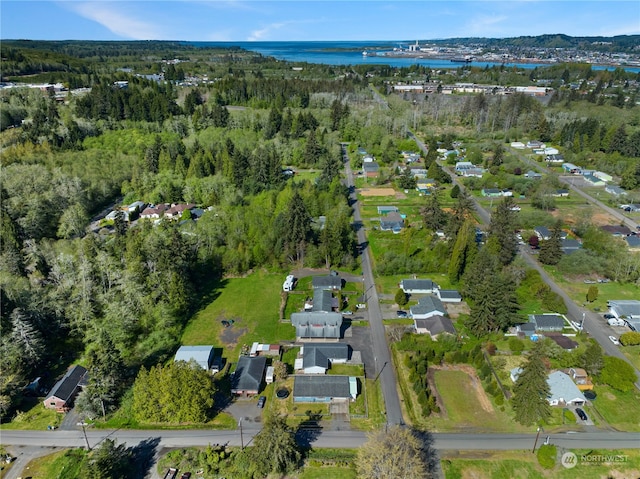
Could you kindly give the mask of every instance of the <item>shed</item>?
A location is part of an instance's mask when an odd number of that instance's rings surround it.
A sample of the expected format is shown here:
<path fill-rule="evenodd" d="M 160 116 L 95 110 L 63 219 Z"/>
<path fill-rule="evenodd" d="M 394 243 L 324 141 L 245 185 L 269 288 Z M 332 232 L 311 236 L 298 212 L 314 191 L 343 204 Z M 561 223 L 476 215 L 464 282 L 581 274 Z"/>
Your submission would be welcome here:
<path fill-rule="evenodd" d="M 88 371 L 83 367 L 79 365 L 75 365 L 67 371 L 63 377 L 55 384 L 43 402 L 46 409 L 54 409 L 58 412 L 67 412 L 72 407 L 74 398 L 78 392 L 88 382 Z"/>
<path fill-rule="evenodd" d="M 446 290 L 436 289 L 436 294 L 440 300 L 444 303 L 445 302 L 453 302 L 458 303 L 462 301 L 462 298 L 460 294 L 457 290 Z"/>
<path fill-rule="evenodd" d="M 193 360 L 202 368 L 206 370 L 210 370 L 214 354 L 214 346 L 200 345 L 202 346 L 181 346 L 176 353 L 174 358 L 174 362 L 181 361 L 189 362 Z"/>

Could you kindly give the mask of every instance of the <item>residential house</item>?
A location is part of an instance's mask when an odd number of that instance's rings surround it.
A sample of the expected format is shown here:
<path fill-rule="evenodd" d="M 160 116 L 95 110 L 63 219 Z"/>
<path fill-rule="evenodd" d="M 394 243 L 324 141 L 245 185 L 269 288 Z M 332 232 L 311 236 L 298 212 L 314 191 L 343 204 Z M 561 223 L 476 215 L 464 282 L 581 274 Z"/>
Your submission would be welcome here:
<path fill-rule="evenodd" d="M 342 403 L 352 401 L 356 399 L 358 392 L 358 387 L 357 378 L 348 376 L 332 375 L 298 375 L 294 377 L 293 398 L 293 403 Z"/>
<path fill-rule="evenodd" d="M 428 174 L 428 170 L 423 168 L 411 168 L 410 171 L 411 176 L 415 178 L 427 178 Z"/>
<path fill-rule="evenodd" d="M 515 149 L 523 149 L 525 148 L 525 144 L 521 142 L 515 141 L 517 142 L 511 142 L 510 146 Z"/>
<path fill-rule="evenodd" d="M 562 331 L 565 325 L 565 321 L 564 317 L 558 314 L 529 314 L 529 321 L 535 325 L 535 330 L 540 331 L 547 332 Z"/>
<path fill-rule="evenodd" d="M 88 372 L 83 366 L 75 365 L 69 369 L 61 379 L 56 383 L 48 394 L 43 402 L 45 408 L 55 410 L 58 412 L 66 412 L 70 410 L 76 395 L 83 386 L 85 386 L 88 380 Z"/>
<path fill-rule="evenodd" d="M 169 207 L 167 204 L 161 204 L 157 205 L 150 205 L 141 212 L 140 218 L 145 219 L 159 219 Z"/>
<path fill-rule="evenodd" d="M 444 307 L 442 302 L 435 296 L 430 295 L 419 298 L 418 304 L 410 307 L 410 314 L 413 319 L 426 319 L 438 315 L 442 316 L 446 315 L 446 310 Z"/>
<path fill-rule="evenodd" d="M 436 289 L 436 294 L 440 300 L 444 303 L 445 302 L 454 303 L 458 303 L 462 301 L 462 298 L 460 294 L 457 290 L 448 290 Z"/>
<path fill-rule="evenodd" d="M 341 328 L 343 319 L 342 314 L 333 312 L 301 312 L 299 313 L 292 313 L 291 318 L 291 323 L 296 329 L 296 336 L 297 340 L 327 340 L 329 339 L 337 341 L 341 336 Z"/>
<path fill-rule="evenodd" d="M 640 236 L 635 235 L 631 235 L 626 237 L 625 236 L 626 243 L 627 241 L 628 249 L 631 251 L 640 251 Z"/>
<path fill-rule="evenodd" d="M 180 219 L 186 210 L 190 210 L 196 206 L 193 204 L 172 204 L 170 208 L 165 211 L 164 216 L 170 219 Z"/>
<path fill-rule="evenodd" d="M 487 197 L 499 197 L 503 196 L 502 192 L 503 191 L 497 188 L 483 188 L 481 192 L 482 196 Z"/>
<path fill-rule="evenodd" d="M 392 212 L 399 212 L 399 210 L 397 206 L 377 206 L 377 211 L 379 215 L 385 215 Z"/>
<path fill-rule="evenodd" d="M 536 325 L 531 322 L 527 322 L 529 323 L 524 323 L 516 325 L 516 331 L 519 335 L 523 336 L 530 337 L 534 336 L 536 331 Z"/>
<path fill-rule="evenodd" d="M 527 141 L 526 148 L 533 149 L 544 149 L 546 146 L 543 142 L 536 140 Z"/>
<path fill-rule="evenodd" d="M 473 168 L 475 168 L 475 166 L 473 163 L 465 161 L 459 161 L 461 162 L 456 162 L 454 170 L 456 174 L 462 174 L 465 170 Z"/>
<path fill-rule="evenodd" d="M 401 231 L 404 226 L 404 220 L 400 214 L 396 212 L 391 212 L 384 217 L 380 218 L 380 229 L 383 231 L 391 231 L 397 234 Z"/>
<path fill-rule="evenodd" d="M 442 334 L 447 334 L 456 335 L 456 330 L 451 320 L 447 317 L 439 315 L 435 315 L 424 319 L 414 319 L 414 325 L 416 333 L 421 334 L 429 334 L 435 341 Z"/>
<path fill-rule="evenodd" d="M 547 227 L 542 226 L 538 226 L 534 228 L 534 232 L 539 239 L 540 240 L 547 240 L 551 239 L 552 233 Z M 567 238 L 567 233 L 561 230 L 560 235 L 563 240 Z"/>
<path fill-rule="evenodd" d="M 400 282 L 399 287 L 407 294 L 432 294 L 438 289 L 438 285 L 429 279 L 405 279 Z"/>
<path fill-rule="evenodd" d="M 578 174 L 576 175 L 582 174 L 582 168 L 575 165 L 571 163 L 563 163 L 562 165 L 562 169 L 567 173 L 574 174 Z"/>
<path fill-rule="evenodd" d="M 627 194 L 627 191 L 620 187 L 616 185 L 607 185 L 605 188 L 605 192 L 617 197 L 617 196 L 621 196 Z"/>
<path fill-rule="evenodd" d="M 371 163 L 363 163 L 362 170 L 363 168 L 363 174 L 367 177 L 378 177 L 380 168 L 378 163 L 374 162 L 369 162 Z"/>
<path fill-rule="evenodd" d="M 236 368 L 231 379 L 231 393 L 238 396 L 253 396 L 258 394 L 261 388 L 265 373 L 267 359 L 263 356 L 253 357 L 241 356 L 238 361 Z"/>
<path fill-rule="evenodd" d="M 604 225 L 599 227 L 601 230 L 615 237 L 624 237 L 628 236 L 633 232 L 625 225 Z"/>
<path fill-rule="evenodd" d="M 562 239 L 561 249 L 564 254 L 570 254 L 581 249 L 582 249 L 582 245 L 578 240 L 572 239 Z"/>
<path fill-rule="evenodd" d="M 608 304 L 610 313 L 619 319 L 626 319 L 640 320 L 640 300 L 612 300 L 607 303 Z"/>
<path fill-rule="evenodd" d="M 363 157 L 363 163 L 373 163 L 375 160 L 374 156 L 369 154 L 365 154 Z"/>
<path fill-rule="evenodd" d="M 471 168 L 463 170 L 462 175 L 464 177 L 471 177 L 482 178 L 485 171 L 483 168 L 475 167 L 476 168 Z"/>
<path fill-rule="evenodd" d="M 311 302 L 307 301 L 304 308 L 305 311 L 318 312 L 332 312 L 338 310 L 338 298 L 334 298 L 331 289 L 314 288 L 313 293 L 313 298 Z"/>
<path fill-rule="evenodd" d="M 583 394 L 573 381 L 570 376 L 560 371 L 556 371 L 549 374 L 547 380 L 550 390 L 547 400 L 551 406 L 581 406 L 587 403 L 585 396 Z"/>
<path fill-rule="evenodd" d="M 568 189 L 556 189 L 555 192 L 550 196 L 557 197 L 568 197 L 570 192 L 569 191 Z"/>
<path fill-rule="evenodd" d="M 525 178 L 537 180 L 542 178 L 542 174 L 532 170 L 528 170 L 524 175 Z"/>
<path fill-rule="evenodd" d="M 599 178 L 591 174 L 587 175 L 583 175 L 584 180 L 585 180 L 590 183 L 590 186 L 597 186 L 597 187 L 606 185 L 606 182 Z"/>
<path fill-rule="evenodd" d="M 174 358 L 174 362 L 181 361 L 189 362 L 193 360 L 203 369 L 209 370 L 211 367 L 214 355 L 214 346 L 201 345 L 199 346 L 180 346 Z"/>
<path fill-rule="evenodd" d="M 557 155 L 559 154 L 559 150 L 557 148 L 551 147 L 547 147 L 542 150 L 544 150 L 544 154 L 549 156 L 550 155 Z"/>
<path fill-rule="evenodd" d="M 301 348 L 300 353 L 302 356 L 302 369 L 305 374 L 325 374 L 332 364 L 345 363 L 349 360 L 349 346 L 344 343 L 304 343 Z"/>
<path fill-rule="evenodd" d="M 581 368 L 574 367 L 568 369 L 568 373 L 580 391 L 588 390 L 592 390 L 594 386 L 585 369 Z"/>
<path fill-rule="evenodd" d="M 604 172 L 598 171 L 593 172 L 593 176 L 607 183 L 613 181 L 613 177 L 610 175 Z"/>
<path fill-rule="evenodd" d="M 136 209 L 140 212 L 143 211 L 147 204 L 141 201 L 136 201 L 127 206 L 127 212 L 129 213 L 133 213 Z"/>
<path fill-rule="evenodd" d="M 312 285 L 313 289 L 318 289 L 338 291 L 342 289 L 342 279 L 336 274 L 331 274 L 324 276 L 312 276 Z"/>
<path fill-rule="evenodd" d="M 545 159 L 548 165 L 554 165 L 561 164 L 565 162 L 565 159 L 563 155 L 559 154 L 555 154 L 551 155 L 548 155 Z"/>

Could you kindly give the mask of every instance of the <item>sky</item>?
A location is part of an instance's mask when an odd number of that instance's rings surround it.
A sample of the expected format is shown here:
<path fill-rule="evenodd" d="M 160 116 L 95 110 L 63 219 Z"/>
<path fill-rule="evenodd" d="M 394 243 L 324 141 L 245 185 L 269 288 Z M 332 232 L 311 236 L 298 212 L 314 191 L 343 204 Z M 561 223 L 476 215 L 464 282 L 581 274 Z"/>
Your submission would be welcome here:
<path fill-rule="evenodd" d="M 120 0 L 0 0 L 0 39 L 62 40 L 164 40 L 240 42 L 249 41 L 365 41 L 422 40 L 467 37 L 506 38 L 510 37 L 560 33 L 572 36 L 607 36 L 640 34 L 640 0 L 566 0 L 477 0 L 473 1 L 381 0 L 308 1 L 304 0 L 273 1 L 265 0 L 144 0 L 140 1 Z"/>

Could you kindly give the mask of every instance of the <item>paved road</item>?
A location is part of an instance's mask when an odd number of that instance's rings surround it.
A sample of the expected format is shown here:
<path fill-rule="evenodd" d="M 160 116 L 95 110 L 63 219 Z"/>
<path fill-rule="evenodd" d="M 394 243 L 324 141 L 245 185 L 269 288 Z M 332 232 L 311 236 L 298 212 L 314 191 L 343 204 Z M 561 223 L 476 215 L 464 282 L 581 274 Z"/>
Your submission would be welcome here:
<path fill-rule="evenodd" d="M 357 237 L 360 250 L 363 275 L 364 296 L 367 304 L 376 375 L 376 379 L 380 381 L 385 403 L 387 424 L 391 425 L 404 424 L 397 388 L 397 379 L 386 337 L 378 295 L 375 286 L 369 247 L 368 246 L 360 212 L 360 207 L 354 185 L 353 178 L 345 147 L 343 146 L 343 158 L 345 162 L 347 185 L 350 189 L 350 202 L 353 206 L 354 216 L 354 224 L 357 229 Z"/>
<path fill-rule="evenodd" d="M 118 443 L 126 443 L 130 448 L 144 441 L 157 440 L 157 448 L 169 448 L 193 446 L 205 446 L 211 444 L 227 444 L 231 446 L 241 446 L 240 431 L 192 430 L 87 430 L 87 437 L 92 448 L 106 438 L 116 439 Z M 434 447 L 439 450 L 520 450 L 532 448 L 536 434 L 470 434 L 436 433 L 431 435 L 434 441 Z M 553 444 L 569 448 L 635 449 L 640 448 L 640 433 L 598 432 L 565 433 L 549 434 Z M 6 446 L 33 446 L 84 447 L 85 443 L 81 431 L 58 431 L 2 431 L 2 444 Z M 367 440 L 366 433 L 359 431 L 346 431 L 311 431 L 306 437 L 300 436 L 301 441 L 309 443 L 314 447 L 357 448 Z M 244 444 L 248 445 L 257 431 L 244 431 L 243 438 Z"/>
<path fill-rule="evenodd" d="M 528 265 L 539 272 L 543 280 L 551 289 L 562 297 L 568 309 L 567 315 L 568 319 L 579 323 L 584 319 L 583 329 L 591 335 L 600 345 L 607 354 L 625 360 L 633 367 L 638 379 L 635 384 L 640 390 L 640 372 L 609 339 L 609 335 L 614 335 L 615 331 L 605 323 L 601 316 L 577 305 L 569 296 L 546 272 L 532 255 L 526 246 L 520 246 L 519 252 Z M 638 225 L 617 211 L 608 207 L 571 184 L 569 187 L 596 205 L 603 208 L 617 218 L 623 220 L 633 229 Z M 471 196 L 480 221 L 486 224 L 490 223 L 490 213 L 479 203 L 475 197 Z M 519 158 L 537 169 L 549 173 L 548 169 L 529 159 L 517 151 L 513 151 Z M 461 189 L 465 189 L 458 177 L 445 168 L 455 184 L 459 185 Z M 420 148 L 426 153 L 428 148 L 409 131 L 409 136 L 415 140 Z"/>

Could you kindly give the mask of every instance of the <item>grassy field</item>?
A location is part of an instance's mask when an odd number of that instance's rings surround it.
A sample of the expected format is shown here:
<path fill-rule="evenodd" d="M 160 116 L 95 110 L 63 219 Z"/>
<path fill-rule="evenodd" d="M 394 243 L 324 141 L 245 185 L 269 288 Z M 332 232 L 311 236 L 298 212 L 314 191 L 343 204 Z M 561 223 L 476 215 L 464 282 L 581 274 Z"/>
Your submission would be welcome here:
<path fill-rule="evenodd" d="M 635 432 L 640 432 L 640 411 L 638 405 L 640 402 L 640 391 L 634 390 L 624 393 L 614 390 L 608 386 L 598 385 L 593 389 L 597 393 L 597 397 L 593 402 L 592 408 L 596 410 L 608 423 L 617 429 L 624 431 Z"/>
<path fill-rule="evenodd" d="M 23 430 L 47 430 L 47 426 L 58 426 L 64 417 L 63 413 L 57 413 L 51 409 L 46 409 L 42 403 L 43 398 L 27 398 L 32 400 L 23 402 L 24 411 L 17 414 L 10 423 L 2 423 L 2 429 Z"/>
<path fill-rule="evenodd" d="M 35 459 L 25 466 L 24 471 L 28 478 L 35 479 L 75 479 L 79 476 L 81 465 L 86 453 L 84 449 L 68 449 Z"/>
<path fill-rule="evenodd" d="M 538 464 L 537 457 L 529 451 L 476 451 L 445 453 L 441 455 L 441 463 L 446 479 L 461 479 L 465 478 L 484 479 L 570 479 L 635 478 L 640 476 L 640 454 L 639 450 L 599 451 L 573 450 L 579 459 L 576 467 L 569 469 L 565 468 L 557 462 L 554 468 L 550 470 L 544 469 Z M 591 462 L 587 464 L 580 462 L 582 455 L 596 455 L 600 454 L 608 456 L 619 454 L 625 457 L 626 462 L 607 463 Z"/>
<path fill-rule="evenodd" d="M 351 426 L 355 429 L 369 431 L 379 429 L 386 421 L 384 400 L 380 386 L 380 383 L 372 379 L 364 379 L 363 388 L 355 402 L 350 403 L 350 412 L 353 416 L 351 418 Z"/>
<path fill-rule="evenodd" d="M 243 278 L 235 278 L 225 279 L 221 285 L 217 297 L 191 319 L 183 334 L 181 343 L 187 345 L 211 344 L 223 347 L 225 356 L 233 362 L 237 358 L 243 345 L 249 345 L 255 341 L 267 343 L 293 339 L 296 331 L 290 324 L 279 321 L 278 313 L 281 300 L 282 275 L 260 271 Z M 224 319 L 234 319 L 234 324 L 227 329 L 220 323 Z"/>

